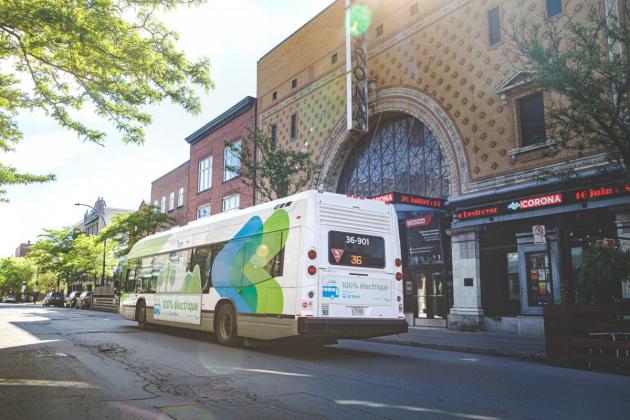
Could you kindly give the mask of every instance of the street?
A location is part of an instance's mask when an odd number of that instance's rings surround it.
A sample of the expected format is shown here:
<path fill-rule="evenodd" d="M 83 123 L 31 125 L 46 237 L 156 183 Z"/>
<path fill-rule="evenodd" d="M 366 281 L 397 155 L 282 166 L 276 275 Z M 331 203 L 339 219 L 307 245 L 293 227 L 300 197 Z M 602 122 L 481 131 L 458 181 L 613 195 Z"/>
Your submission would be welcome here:
<path fill-rule="evenodd" d="M 626 377 L 551 367 L 541 364 L 505 358 L 417 348 L 363 341 L 343 341 L 335 346 L 310 348 L 297 346 L 259 349 L 228 348 L 217 345 L 213 336 L 171 329 L 139 330 L 135 323 L 124 320 L 116 314 L 29 305 L 0 305 L 0 417 L 5 419 L 82 418 L 174 418 L 178 419 L 207 418 L 287 418 L 457 418 L 482 420 L 500 418 L 555 419 L 626 418 L 630 410 L 630 378 Z"/>

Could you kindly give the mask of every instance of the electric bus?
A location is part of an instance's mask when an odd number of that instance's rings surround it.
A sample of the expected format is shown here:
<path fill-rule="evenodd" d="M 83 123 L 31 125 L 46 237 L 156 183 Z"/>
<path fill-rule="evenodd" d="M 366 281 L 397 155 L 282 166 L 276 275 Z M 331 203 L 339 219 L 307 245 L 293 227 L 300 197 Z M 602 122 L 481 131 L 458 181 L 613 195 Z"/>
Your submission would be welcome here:
<path fill-rule="evenodd" d="M 307 191 L 292 196 L 240 210 L 218 214 L 142 239 L 132 247 L 121 274 L 120 313 L 128 319 L 137 321 L 141 328 L 154 324 L 214 332 L 220 345 L 236 345 L 244 339 L 268 341 L 301 337 L 316 340 L 359 339 L 407 332 L 407 323 L 403 312 L 402 265 L 397 219 L 394 207 L 380 202 L 320 191 Z"/>

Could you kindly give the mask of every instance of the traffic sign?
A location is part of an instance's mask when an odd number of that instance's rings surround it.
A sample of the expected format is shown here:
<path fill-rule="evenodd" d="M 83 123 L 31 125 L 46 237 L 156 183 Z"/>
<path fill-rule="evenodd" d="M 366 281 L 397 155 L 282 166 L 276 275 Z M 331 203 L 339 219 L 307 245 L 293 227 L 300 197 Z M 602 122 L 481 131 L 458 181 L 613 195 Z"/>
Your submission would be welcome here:
<path fill-rule="evenodd" d="M 545 225 L 533 225 L 532 227 L 532 231 L 534 239 L 534 244 L 546 244 L 546 230 Z"/>

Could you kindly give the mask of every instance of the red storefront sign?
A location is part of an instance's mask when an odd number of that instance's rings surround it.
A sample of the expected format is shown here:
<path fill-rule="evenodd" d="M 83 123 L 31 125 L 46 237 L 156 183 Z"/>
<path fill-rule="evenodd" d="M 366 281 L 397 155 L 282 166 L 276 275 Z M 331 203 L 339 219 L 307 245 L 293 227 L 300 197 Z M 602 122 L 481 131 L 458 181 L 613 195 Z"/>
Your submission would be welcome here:
<path fill-rule="evenodd" d="M 435 198 L 425 197 L 408 194 L 405 194 L 397 192 L 393 192 L 369 198 L 369 199 L 383 202 L 387 204 L 406 204 L 410 205 L 440 209 L 444 209 L 444 200 Z"/>
<path fill-rule="evenodd" d="M 565 204 L 571 204 L 625 196 L 630 194 L 630 183 L 624 182 L 622 183 L 614 183 L 588 188 L 553 193 L 519 199 L 494 205 L 461 210 L 457 211 L 455 215 L 456 219 L 463 220 L 495 216 L 499 215 L 515 213 Z"/>

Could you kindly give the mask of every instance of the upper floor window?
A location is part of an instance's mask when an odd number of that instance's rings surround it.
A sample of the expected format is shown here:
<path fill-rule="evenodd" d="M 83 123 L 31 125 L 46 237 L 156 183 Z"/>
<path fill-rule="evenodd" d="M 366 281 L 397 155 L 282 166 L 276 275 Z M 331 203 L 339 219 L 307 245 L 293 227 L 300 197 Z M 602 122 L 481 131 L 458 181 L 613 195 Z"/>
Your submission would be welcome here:
<path fill-rule="evenodd" d="M 558 15 L 562 13 L 562 1 L 560 0 L 546 0 L 547 11 L 547 15 L 548 17 L 552 17 Z"/>
<path fill-rule="evenodd" d="M 232 194 L 234 195 L 227 196 L 223 198 L 223 212 L 227 212 L 227 211 L 239 209 L 240 205 L 240 194 Z"/>
<path fill-rule="evenodd" d="M 175 206 L 175 193 L 173 192 L 172 191 L 169 195 L 169 211 L 173 210 Z"/>
<path fill-rule="evenodd" d="M 278 125 L 274 124 L 272 125 L 271 126 L 271 146 L 275 148 L 277 141 L 277 126 Z"/>
<path fill-rule="evenodd" d="M 198 207 L 197 212 L 197 219 L 198 219 L 211 216 L 211 204 L 207 204 L 202 206 Z"/>
<path fill-rule="evenodd" d="M 521 147 L 529 146 L 537 143 L 544 142 L 546 138 L 544 103 L 542 91 L 522 98 L 517 99 L 517 104 L 519 117 L 521 140 Z"/>
<path fill-rule="evenodd" d="M 297 136 L 297 114 L 292 114 L 291 117 L 291 139 L 295 139 Z"/>
<path fill-rule="evenodd" d="M 160 208 L 161 212 L 166 212 L 166 196 L 162 196 L 161 200 L 161 204 Z"/>
<path fill-rule="evenodd" d="M 241 162 L 240 159 L 240 154 L 241 142 L 240 140 L 233 143 L 234 147 L 238 150 L 233 150 L 229 147 L 224 147 L 224 173 L 223 180 L 227 181 L 234 178 L 239 175 Z"/>
<path fill-rule="evenodd" d="M 198 192 L 200 192 L 211 188 L 212 184 L 212 156 L 204 159 L 199 162 L 198 185 Z"/>
<path fill-rule="evenodd" d="M 182 207 L 184 204 L 184 187 L 180 187 L 178 191 L 178 207 Z"/>
<path fill-rule="evenodd" d="M 501 40 L 501 30 L 500 11 L 499 7 L 495 7 L 488 12 L 489 32 L 489 40 L 491 45 L 498 44 Z"/>
<path fill-rule="evenodd" d="M 297 78 L 295 79 L 293 79 L 291 85 L 292 89 L 296 88 L 297 86 Z"/>
<path fill-rule="evenodd" d="M 383 33 L 383 24 L 381 24 L 376 27 L 376 35 L 377 37 L 382 35 Z"/>
<path fill-rule="evenodd" d="M 272 99 L 273 101 L 277 100 L 277 91 L 274 91 L 272 94 Z"/>
<path fill-rule="evenodd" d="M 339 54 L 335 53 L 331 56 L 331 64 L 333 64 L 333 65 L 337 63 L 338 59 L 338 55 Z"/>

